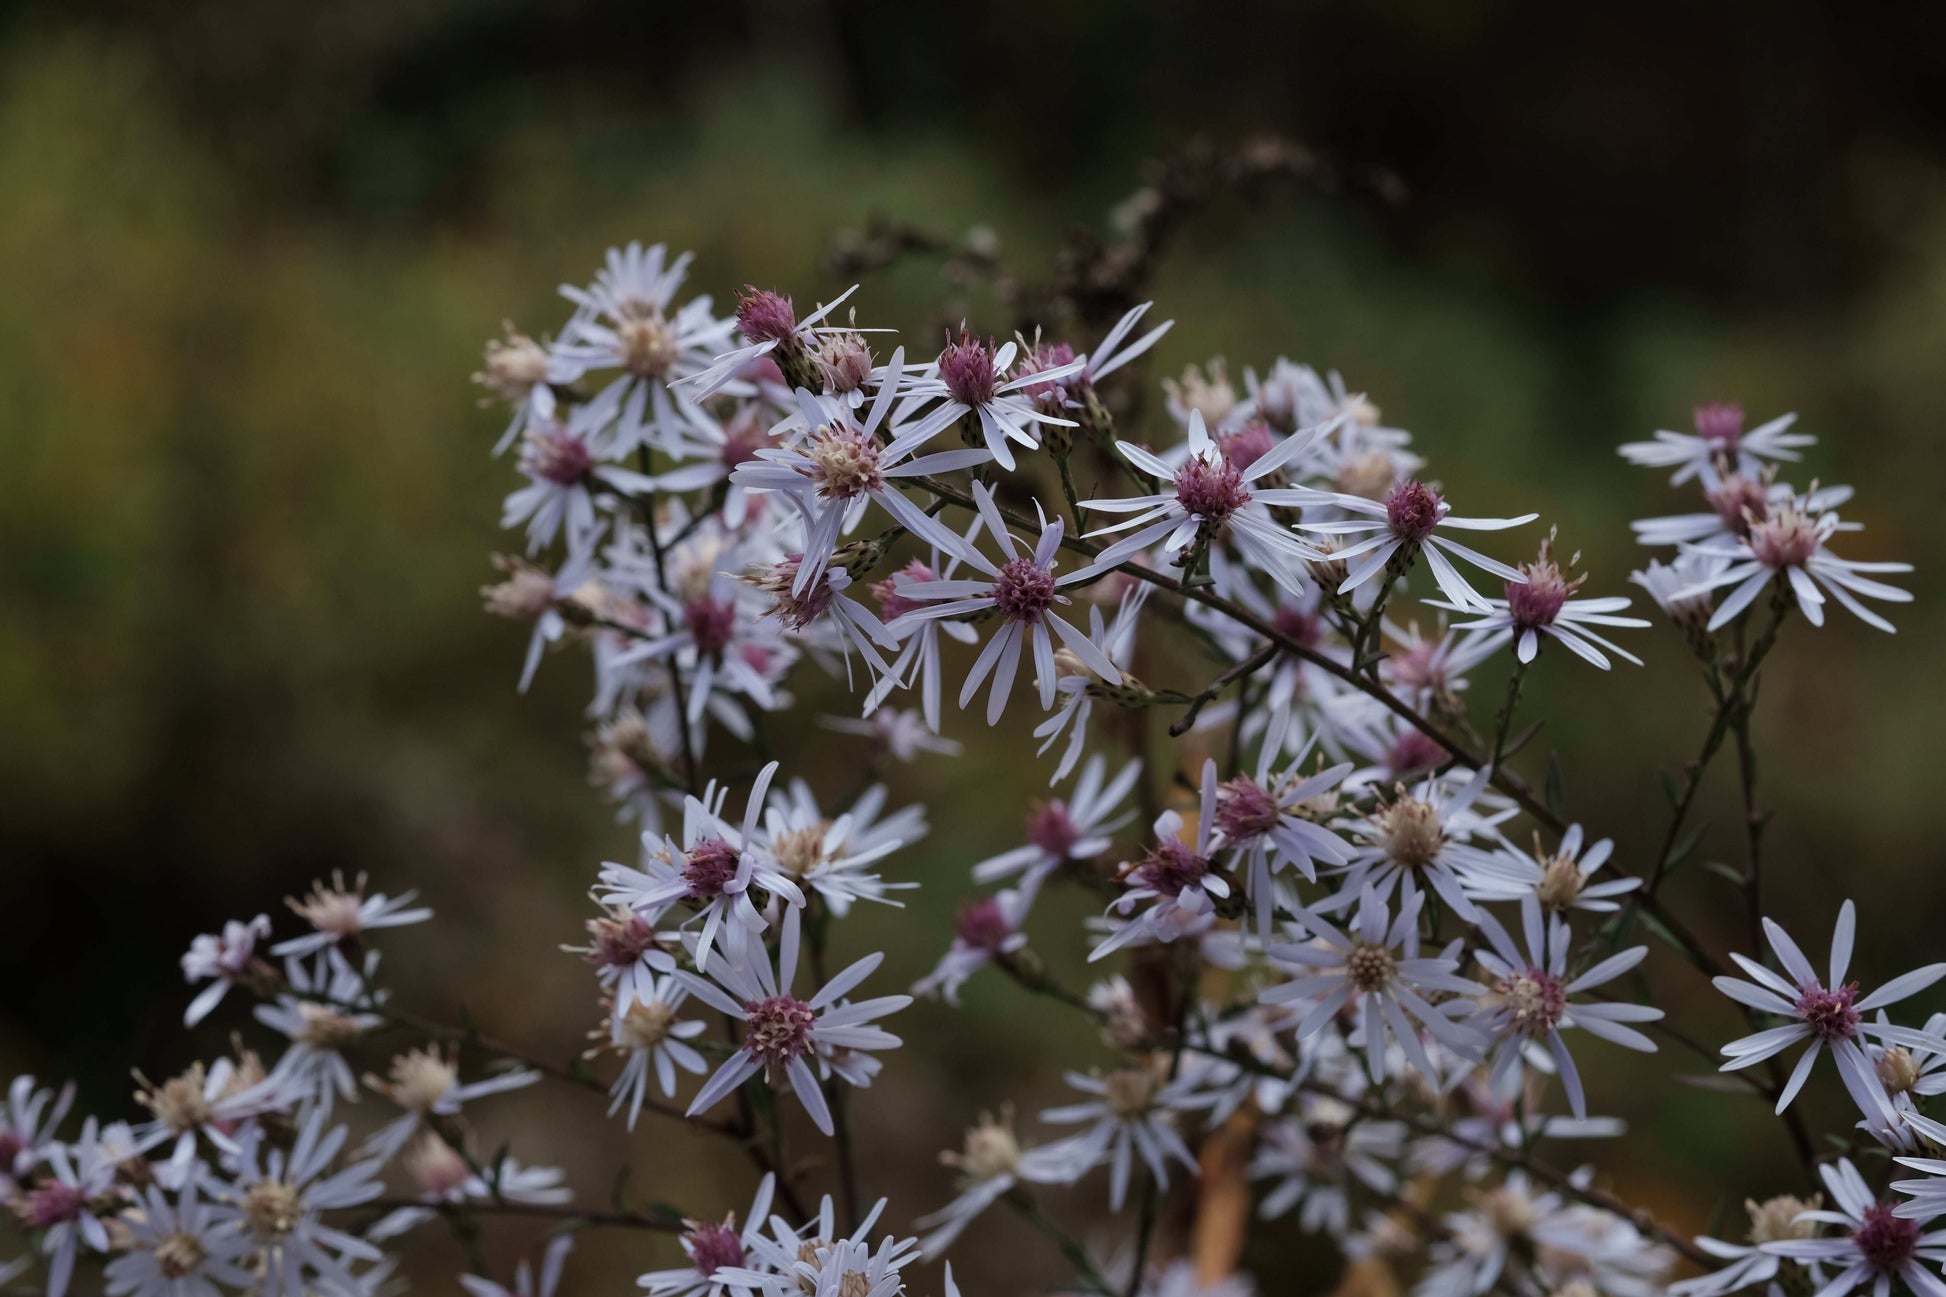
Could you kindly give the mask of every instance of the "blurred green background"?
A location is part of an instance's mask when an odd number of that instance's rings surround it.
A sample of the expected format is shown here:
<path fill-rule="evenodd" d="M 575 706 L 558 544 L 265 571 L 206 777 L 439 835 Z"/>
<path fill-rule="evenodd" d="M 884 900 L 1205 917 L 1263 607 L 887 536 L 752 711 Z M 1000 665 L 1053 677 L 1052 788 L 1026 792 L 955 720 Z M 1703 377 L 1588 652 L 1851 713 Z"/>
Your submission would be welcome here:
<path fill-rule="evenodd" d="M 1820 633 L 1796 624 L 1767 672 L 1761 716 L 1775 911 L 1820 953 L 1841 896 L 1859 899 L 1867 980 L 1937 957 L 1945 852 L 1934 816 L 1946 705 L 1938 674 L 1946 265 L 1945 9 L 1812 4 L 1631 5 L 1629 21 L 1531 3 L 846 5 L 370 0 L 303 6 L 190 3 L 13 5 L 0 13 L 0 909 L 14 921 L 1 950 L 0 1057 L 13 1069 L 76 1077 L 97 1107 L 124 1106 L 131 1064 L 157 1074 L 221 1043 L 227 1023 L 185 1042 L 175 961 L 193 933 L 266 909 L 329 868 L 368 869 L 387 891 L 417 885 L 443 920 L 394 945 L 401 994 L 565 1056 L 591 1019 L 583 968 L 555 948 L 577 936 L 594 864 L 631 846 L 583 778 L 584 664 L 559 657 L 526 699 L 512 692 L 524 633 L 477 610 L 510 469 L 486 453 L 503 424 L 466 380 L 502 318 L 550 331 L 564 313 L 554 285 L 588 278 L 607 245 L 639 237 L 697 251 L 693 285 L 724 297 L 747 280 L 810 297 L 840 288 L 817 268 L 827 235 L 881 212 L 954 233 L 986 225 L 1030 274 L 1190 134 L 1284 130 L 1354 174 L 1384 166 L 1404 180 L 1405 203 L 1291 193 L 1251 209 L 1221 205 L 1191 226 L 1156 281 L 1157 311 L 1178 321 L 1150 376 L 1217 354 L 1261 367 L 1278 354 L 1340 369 L 1406 428 L 1468 512 L 1542 510 L 1609 593 L 1639 561 L 1625 522 L 1680 502 L 1613 452 L 1710 398 L 1740 399 L 1756 419 L 1793 408 L 1823 441 L 1801 475 L 1858 485 L 1856 556 L 1913 559 L 1918 600 L 1886 638 L 1842 616 Z M 870 1187 L 896 1193 L 900 1219 L 944 1201 L 947 1174 L 927 1159 L 981 1108 L 1013 1095 L 1031 1113 L 1065 1065 L 1096 1060 L 1066 1022 L 997 985 L 975 983 L 963 1014 L 917 1005 L 868 1113 Z M 1653 767 L 1687 760 L 1701 737 L 1703 696 L 1672 634 L 1638 636 L 1648 666 L 1603 677 L 1548 659 L 1528 691 L 1564 764 L 1570 807 L 1639 870 L 1665 814 Z M 1622 1187 L 1699 1227 L 1721 1199 L 1793 1189 L 1781 1140 L 1755 1105 L 1660 1083 L 1693 1061 L 1583 1054 L 1598 1104 L 1631 1117 L 1639 1134 L 1610 1154 Z M 903 774 L 898 795 L 929 800 L 936 830 L 900 869 L 927 884 L 907 911 L 860 918 L 843 939 L 890 949 L 889 980 L 929 968 L 971 860 L 1006 845 L 1041 775 L 1019 757 L 1030 721 L 1019 711 L 963 761 Z M 618 1153 L 598 1113 L 528 1095 L 501 1108 L 530 1157 L 568 1161 L 598 1196 Z M 728 1209 L 746 1184 L 649 1123 L 631 1141 L 641 1182 L 704 1213 Z M 1059 1274 L 1058 1257 L 1008 1222 L 968 1235 L 965 1274 L 1033 1285 Z M 910 268 L 866 284 L 860 316 L 932 330 L 938 282 Z M 1729 942 L 1736 898 L 1697 869 L 1675 885 L 1698 928 Z M 1721 1039 L 1735 1020 L 1685 969 L 1658 958 L 1697 1033 Z M 621 1283 L 662 1241 L 585 1242 L 579 1264 Z M 1703 856 L 1735 857 L 1731 790 L 1712 783 Z M 1847 1111 L 1826 1077 L 1807 1100 L 1831 1122 Z M 1328 1265 L 1286 1239 L 1285 1253 L 1328 1279 Z M 433 1239 L 426 1274 L 460 1264 Z"/>

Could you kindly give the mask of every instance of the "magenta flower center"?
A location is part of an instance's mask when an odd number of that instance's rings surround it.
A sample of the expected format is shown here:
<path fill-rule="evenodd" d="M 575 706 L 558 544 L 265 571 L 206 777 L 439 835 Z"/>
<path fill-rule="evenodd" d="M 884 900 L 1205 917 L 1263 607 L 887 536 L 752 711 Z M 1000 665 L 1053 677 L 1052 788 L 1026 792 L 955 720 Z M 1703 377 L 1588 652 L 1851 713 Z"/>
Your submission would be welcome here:
<path fill-rule="evenodd" d="M 740 863 L 740 852 L 719 837 L 708 837 L 699 842 L 686 853 L 681 871 L 693 899 L 704 901 L 712 900 L 720 896 L 736 874 Z"/>
<path fill-rule="evenodd" d="M 817 1015 L 810 1005 L 786 993 L 762 999 L 747 1001 L 744 1006 L 747 1026 L 744 1048 L 773 1068 L 779 1068 L 803 1056 L 810 1049 L 812 1032 Z"/>
<path fill-rule="evenodd" d="M 599 967 L 627 967 L 636 964 L 647 952 L 660 946 L 653 927 L 638 914 L 631 912 L 624 918 L 589 920 L 588 929 L 592 938 L 587 961 Z"/>
<path fill-rule="evenodd" d="M 987 897 L 960 908 L 956 921 L 956 935 L 959 941 L 970 948 L 990 952 L 998 952 L 1015 931 L 1007 919 L 997 898 Z"/>
<path fill-rule="evenodd" d="M 1862 1016 L 1855 1006 L 1859 983 L 1849 983 L 1830 991 L 1815 982 L 1802 986 L 1795 1007 L 1797 1013 L 1816 1035 L 1825 1040 L 1849 1039 L 1855 1035 Z"/>
<path fill-rule="evenodd" d="M 1566 1009 L 1566 992 L 1562 981 L 1542 968 L 1531 966 L 1500 979 L 1495 988 L 1495 994 L 1512 1030 L 1528 1037 L 1543 1037 L 1558 1025 Z"/>
<path fill-rule="evenodd" d="M 1133 877 L 1140 885 L 1164 896 L 1179 897 L 1183 891 L 1198 886 L 1209 872 L 1210 862 L 1179 841 L 1169 840 L 1156 845 L 1133 872 Z"/>
<path fill-rule="evenodd" d="M 561 486 L 572 486 L 583 482 L 591 473 L 594 463 L 594 456 L 582 438 L 562 428 L 547 432 L 531 435 L 523 455 L 523 467 L 533 476 Z"/>
<path fill-rule="evenodd" d="M 1438 493 L 1417 480 L 1409 480 L 1396 487 L 1386 501 L 1387 524 L 1392 534 L 1399 539 L 1412 543 L 1422 542 L 1431 534 L 1442 516 L 1442 502 Z"/>
<path fill-rule="evenodd" d="M 704 655 L 713 658 L 718 657 L 733 639 L 736 627 L 736 612 L 733 604 L 705 598 L 690 601 L 684 608 L 685 621 L 697 650 Z"/>
<path fill-rule="evenodd" d="M 1081 835 L 1064 801 L 1051 799 L 1037 805 L 1026 819 L 1025 836 L 1030 843 L 1051 856 L 1065 859 Z"/>
<path fill-rule="evenodd" d="M 940 377 L 954 401 L 976 410 L 992 402 L 996 393 L 996 377 L 994 371 L 994 356 L 991 347 L 962 333 L 960 340 L 947 346 L 938 359 Z"/>
<path fill-rule="evenodd" d="M 802 553 L 793 553 L 748 579 L 775 598 L 772 612 L 787 628 L 802 631 L 823 615 L 836 595 L 827 578 L 820 578 L 801 594 L 794 593 L 793 589 L 803 558 Z"/>
<path fill-rule="evenodd" d="M 1074 373 L 1062 378 L 1050 379 L 1028 383 L 1020 390 L 1045 413 L 1056 414 L 1063 408 L 1068 387 L 1086 382 L 1086 373 Z M 1073 347 L 1065 342 L 1029 347 L 1018 364 L 1016 372 L 1023 377 L 1072 363 L 1076 357 Z"/>
<path fill-rule="evenodd" d="M 744 1247 L 736 1229 L 729 1223 L 701 1223 L 693 1226 L 685 1237 L 691 1259 L 698 1273 L 706 1278 L 723 1268 L 742 1268 L 746 1259 Z"/>
<path fill-rule="evenodd" d="M 1214 462 L 1194 456 L 1176 472 L 1174 486 L 1178 503 L 1189 514 L 1214 522 L 1221 522 L 1248 503 L 1252 497 L 1239 469 L 1220 454 Z"/>
<path fill-rule="evenodd" d="M 991 593 L 996 611 L 1007 620 L 1026 623 L 1038 622 L 1058 598 L 1055 579 L 1051 573 L 1036 565 L 1030 557 L 1016 557 L 1003 564 Z"/>
<path fill-rule="evenodd" d="M 778 342 L 792 336 L 797 326 L 791 298 L 769 291 L 747 286 L 737 302 L 736 317 L 739 331 L 753 342 Z"/>
<path fill-rule="evenodd" d="M 1693 410 L 1694 424 L 1698 435 L 1718 449 L 1735 452 L 1743 432 L 1744 412 L 1738 403 L 1711 402 L 1697 407 Z"/>
<path fill-rule="evenodd" d="M 1235 844 L 1251 842 L 1271 832 L 1277 825 L 1281 812 L 1277 801 L 1268 790 L 1251 778 L 1239 777 L 1221 785 L 1218 790 L 1215 824 L 1228 842 Z"/>
<path fill-rule="evenodd" d="M 1876 1204 L 1865 1211 L 1862 1222 L 1853 1232 L 1852 1239 L 1862 1258 L 1880 1275 L 1897 1274 L 1913 1261 L 1923 1231 L 1919 1221 L 1897 1217 L 1891 1204 Z"/>

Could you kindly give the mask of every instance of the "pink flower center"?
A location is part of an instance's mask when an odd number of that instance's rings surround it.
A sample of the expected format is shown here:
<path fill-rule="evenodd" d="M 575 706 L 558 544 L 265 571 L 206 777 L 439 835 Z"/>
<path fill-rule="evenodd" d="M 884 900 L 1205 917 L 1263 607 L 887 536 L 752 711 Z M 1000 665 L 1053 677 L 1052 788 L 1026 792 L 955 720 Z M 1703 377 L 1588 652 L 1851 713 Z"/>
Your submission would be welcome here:
<path fill-rule="evenodd" d="M 1444 749 L 1418 729 L 1405 729 L 1394 741 L 1386 753 L 1385 763 L 1389 773 L 1395 778 L 1400 778 L 1429 769 L 1441 763 L 1448 756 Z"/>
<path fill-rule="evenodd" d="M 1442 515 L 1442 502 L 1438 493 L 1417 480 L 1408 480 L 1395 488 L 1385 502 L 1389 531 L 1397 538 L 1412 543 L 1422 542 L 1433 532 Z"/>
<path fill-rule="evenodd" d="M 624 918 L 595 919 L 588 922 L 588 929 L 592 938 L 587 961 L 599 967 L 625 967 L 635 965 L 648 951 L 660 947 L 653 926 L 637 914 L 631 912 Z"/>
<path fill-rule="evenodd" d="M 1235 844 L 1251 842 L 1269 833 L 1276 827 L 1281 813 L 1279 805 L 1270 792 L 1251 778 L 1239 777 L 1224 784 L 1218 789 L 1215 824 L 1228 842 Z"/>
<path fill-rule="evenodd" d="M 1540 967 L 1531 966 L 1501 979 L 1496 985 L 1494 993 L 1513 1031 L 1529 1037 L 1543 1037 L 1558 1025 L 1566 1009 L 1566 991 L 1561 980 Z"/>
<path fill-rule="evenodd" d="M 684 608 L 685 622 L 698 652 L 710 658 L 718 657 L 733 639 L 736 627 L 736 612 L 734 604 L 703 598 L 690 601 Z"/>
<path fill-rule="evenodd" d="M 1834 990 L 1828 990 L 1814 981 L 1801 987 L 1795 1010 L 1816 1035 L 1825 1040 L 1847 1039 L 1853 1037 L 1861 1019 L 1855 1004 L 1859 983 L 1848 983 Z"/>
<path fill-rule="evenodd" d="M 1508 582 L 1504 588 L 1510 614 L 1516 627 L 1525 630 L 1553 625 L 1577 583 L 1566 580 L 1555 563 L 1544 559 L 1534 563 L 1520 565 L 1522 571 L 1529 579 L 1525 584 Z"/>
<path fill-rule="evenodd" d="M 883 488 L 884 480 L 880 472 L 878 447 L 860 428 L 848 425 L 823 429 L 804 451 L 809 462 L 808 474 L 818 485 L 819 496 L 828 500 L 848 500 Z"/>
<path fill-rule="evenodd" d="M 744 1006 L 747 1028 L 744 1047 L 770 1067 L 779 1068 L 803 1056 L 810 1048 L 812 1031 L 817 1015 L 810 1005 L 786 993 L 762 999 L 747 1001 Z"/>
<path fill-rule="evenodd" d="M 1286 637 L 1305 647 L 1316 647 L 1321 640 L 1323 628 L 1317 614 L 1289 605 L 1282 605 L 1277 608 L 1271 619 L 1272 626 Z"/>
<path fill-rule="evenodd" d="M 1229 460 L 1219 455 L 1214 462 L 1194 456 L 1176 472 L 1174 486 L 1178 503 L 1189 514 L 1214 522 L 1221 522 L 1249 502 L 1252 496 L 1239 471 Z"/>
<path fill-rule="evenodd" d="M 961 404 L 977 409 L 991 403 L 996 393 L 996 377 L 994 371 L 994 355 L 990 344 L 983 344 L 962 332 L 958 343 L 949 343 L 938 360 L 940 377 L 952 399 Z"/>
<path fill-rule="evenodd" d="M 1240 470 L 1245 469 L 1272 449 L 1277 441 L 1276 435 L 1266 422 L 1255 420 L 1234 431 L 1219 435 L 1216 440 L 1220 452 L 1225 462 Z"/>
<path fill-rule="evenodd" d="M 23 1225 L 31 1229 L 44 1229 L 78 1219 L 84 1212 L 87 1199 L 80 1189 L 60 1181 L 51 1181 L 30 1191 L 16 1202 L 16 1210 Z"/>
<path fill-rule="evenodd" d="M 725 430 L 725 441 L 719 453 L 720 462 L 727 468 L 733 469 L 742 464 L 756 459 L 756 452 L 771 445 L 771 438 L 754 416 L 744 415 L 735 419 Z"/>
<path fill-rule="evenodd" d="M 1710 402 L 1693 409 L 1694 424 L 1698 435 L 1715 446 L 1731 452 L 1736 450 L 1743 430 L 1744 412 L 1738 403 Z"/>
<path fill-rule="evenodd" d="M 1007 919 L 997 898 L 988 897 L 963 906 L 959 910 L 956 922 L 956 935 L 959 941 L 970 948 L 990 952 L 997 952 L 1013 934 L 1014 929 Z"/>
<path fill-rule="evenodd" d="M 1862 1258 L 1877 1273 L 1883 1275 L 1897 1274 L 1913 1261 L 1923 1231 L 1919 1221 L 1897 1217 L 1891 1204 L 1876 1204 L 1864 1211 L 1862 1223 L 1852 1232 L 1852 1239 Z"/>
<path fill-rule="evenodd" d="M 1140 885 L 1164 896 L 1179 897 L 1183 891 L 1198 886 L 1209 872 L 1210 862 L 1179 841 L 1169 840 L 1156 845 L 1132 873 L 1132 878 Z"/>
<path fill-rule="evenodd" d="M 1060 378 L 1028 383 L 1020 390 L 1045 413 L 1056 414 L 1063 408 L 1068 389 L 1086 383 L 1086 374 L 1077 372 Z M 1017 365 L 1016 373 L 1023 377 L 1072 363 L 1076 357 L 1073 347 L 1065 342 L 1058 342 L 1028 348 Z"/>
<path fill-rule="evenodd" d="M 681 873 L 689 888 L 691 897 L 697 900 L 708 901 L 717 898 L 736 875 L 740 861 L 740 852 L 719 837 L 709 837 L 696 844 L 685 855 Z"/>
<path fill-rule="evenodd" d="M 1079 831 L 1072 818 L 1066 803 L 1056 798 L 1039 803 L 1026 819 L 1025 835 L 1030 843 L 1052 856 L 1065 859 L 1079 837 Z"/>
<path fill-rule="evenodd" d="M 1058 598 L 1055 579 L 1052 574 L 1036 565 L 1030 557 L 1016 557 L 1004 563 L 992 588 L 992 595 L 996 611 L 1007 620 L 1026 623 L 1038 622 Z"/>
<path fill-rule="evenodd" d="M 915 558 L 894 576 L 870 585 L 869 590 L 879 604 L 883 618 L 890 621 L 923 607 L 926 602 L 898 593 L 899 584 L 929 583 L 939 579 L 930 567 Z"/>
<path fill-rule="evenodd" d="M 791 298 L 769 291 L 747 286 L 737 302 L 736 315 L 739 331 L 753 342 L 778 342 L 792 336 L 797 327 Z"/>
<path fill-rule="evenodd" d="M 1754 556 L 1765 566 L 1773 570 L 1804 566 L 1817 550 L 1821 539 L 1815 524 L 1793 509 L 1785 509 L 1752 527 L 1749 540 Z"/>
<path fill-rule="evenodd" d="M 723 1268 L 741 1268 L 747 1258 L 737 1230 L 729 1223 L 701 1223 L 693 1226 L 685 1236 L 688 1252 L 698 1273 L 706 1278 Z"/>
<path fill-rule="evenodd" d="M 782 560 L 747 578 L 759 588 L 773 596 L 774 604 L 771 611 L 787 628 L 802 631 L 823 615 L 836 595 L 827 578 L 821 577 L 800 595 L 792 591 L 803 559 L 802 553 L 790 553 Z"/>
<path fill-rule="evenodd" d="M 1768 514 L 1768 494 L 1764 483 L 1738 474 L 1732 474 L 1724 479 L 1717 488 L 1706 492 L 1706 498 L 1726 529 L 1738 536 L 1747 535 L 1752 525 L 1752 519 L 1762 521 Z"/>
<path fill-rule="evenodd" d="M 583 482 L 592 471 L 594 457 L 582 438 L 563 429 L 530 435 L 523 454 L 523 467 L 533 476 L 558 485 L 571 486 Z"/>

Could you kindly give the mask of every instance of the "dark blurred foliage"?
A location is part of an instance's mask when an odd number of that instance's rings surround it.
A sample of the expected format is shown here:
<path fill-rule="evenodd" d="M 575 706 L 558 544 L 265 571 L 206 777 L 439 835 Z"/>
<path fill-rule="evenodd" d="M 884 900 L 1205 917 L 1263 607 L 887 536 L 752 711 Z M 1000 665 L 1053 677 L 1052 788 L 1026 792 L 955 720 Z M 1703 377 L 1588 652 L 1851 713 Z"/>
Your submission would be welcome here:
<path fill-rule="evenodd" d="M 388 891 L 418 884 L 443 918 L 396 947 L 403 992 L 437 1013 L 471 1009 L 562 1057 L 591 1018 L 582 970 L 554 949 L 576 934 L 593 863 L 630 847 L 580 777 L 584 665 L 557 658 L 528 698 L 513 695 L 521 634 L 477 613 L 508 469 L 485 454 L 500 425 L 463 381 L 503 315 L 544 331 L 563 314 L 551 286 L 590 274 L 605 245 L 635 237 L 697 248 L 696 285 L 723 296 L 746 279 L 814 295 L 826 236 L 882 212 L 954 234 L 987 225 L 1018 264 L 1038 274 L 1074 225 L 1098 225 L 1150 159 L 1194 136 L 1282 131 L 1319 151 L 1338 188 L 1207 212 L 1161 270 L 1158 311 L 1182 321 L 1147 377 L 1217 353 L 1260 366 L 1279 353 L 1347 370 L 1481 514 L 1541 508 L 1611 593 L 1637 561 L 1625 520 L 1682 504 L 1612 450 L 1721 396 L 1764 416 L 1792 408 L 1823 438 L 1810 473 L 1859 485 L 1860 554 L 1921 564 L 1896 639 L 1840 618 L 1820 634 L 1795 625 L 1767 674 L 1761 720 L 1777 909 L 1819 951 L 1841 895 L 1860 899 L 1868 978 L 1935 957 L 1944 865 L 1930 788 L 1941 761 L 1939 444 L 1946 279 L 1946 13 L 1939 6 L 1449 3 L 838 5 L 357 1 L 305 6 L 186 3 L 12 5 L 0 29 L 0 848 L 5 854 L 0 1052 L 14 1067 L 77 1076 L 94 1104 L 121 1105 L 128 1065 L 165 1070 L 186 1060 L 175 959 L 193 933 L 265 909 L 321 871 L 369 869 Z M 916 1212 L 948 1191 L 923 1154 L 1004 1093 L 1032 1107 L 1076 1053 L 1068 1023 L 983 985 L 960 1018 L 919 1005 L 880 1099 L 882 1187 Z M 1538 710 L 1569 706 L 1536 742 L 1560 749 L 1572 808 L 1638 869 L 1665 815 L 1652 767 L 1686 760 L 1701 737 L 1703 696 L 1672 635 L 1641 635 L 1650 666 L 1601 679 L 1549 660 L 1529 688 Z M 1616 1161 L 1626 1187 L 1698 1226 L 1719 1200 L 1792 1187 L 1763 1114 L 1665 1081 L 1690 1059 L 1619 1060 L 1590 1084 L 1640 1131 Z M 1037 783 L 1020 714 L 962 764 L 919 767 L 896 791 L 930 801 L 937 829 L 908 867 L 928 884 L 908 912 L 863 918 L 848 938 L 891 948 L 888 977 L 914 977 L 937 953 L 967 862 L 1003 845 Z M 935 324 L 939 283 L 920 266 L 869 283 L 860 311 L 910 326 Z M 1731 894 L 1696 868 L 1676 891 L 1718 941 L 1735 933 Z M 615 1159 L 595 1112 L 553 1145 L 596 1185 Z M 1659 979 L 1719 1033 L 1733 1018 L 1675 966 Z M 1729 788 L 1712 785 L 1714 825 L 1696 859 L 1735 850 Z M 714 1211 L 742 1187 L 689 1166 L 685 1200 Z M 1052 1258 L 976 1262 L 974 1274 L 1045 1277 Z M 678 1154 L 648 1127 L 634 1141 L 649 1173 Z M 1407 197 L 1378 202 L 1377 176 L 1396 175 Z M 1831 1085 L 1811 1096 L 1827 1118 L 1845 1112 Z"/>

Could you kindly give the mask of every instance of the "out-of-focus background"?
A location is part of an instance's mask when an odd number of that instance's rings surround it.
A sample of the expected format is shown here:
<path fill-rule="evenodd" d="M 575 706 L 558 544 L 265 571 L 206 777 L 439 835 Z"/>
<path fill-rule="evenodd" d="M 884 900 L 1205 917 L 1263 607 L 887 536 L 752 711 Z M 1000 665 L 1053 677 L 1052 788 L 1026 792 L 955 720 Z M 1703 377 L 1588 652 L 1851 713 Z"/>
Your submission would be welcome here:
<path fill-rule="evenodd" d="M 402 997 L 566 1057 L 590 1022 L 585 970 L 556 946 L 577 936 L 595 863 L 631 845 L 583 777 L 584 664 L 559 657 L 526 698 L 513 692 L 525 632 L 478 610 L 510 467 L 487 454 L 503 423 L 466 380 L 502 318 L 549 331 L 609 245 L 637 237 L 696 250 L 695 285 L 724 297 L 747 280 L 812 298 L 843 287 L 818 269 L 827 236 L 881 212 L 957 234 L 984 225 L 1031 271 L 1193 133 L 1287 132 L 1354 177 L 1386 168 L 1408 196 L 1385 204 L 1360 185 L 1216 208 L 1189 227 L 1154 284 L 1159 313 L 1178 320 L 1150 375 L 1218 354 L 1260 367 L 1279 354 L 1341 370 L 1406 428 L 1471 513 L 1544 512 L 1608 593 L 1640 562 L 1625 523 L 1680 501 L 1613 451 L 1710 399 L 1739 399 L 1757 420 L 1789 409 L 1823 439 L 1799 477 L 1856 483 L 1857 555 L 1919 563 L 1895 638 L 1838 615 L 1823 632 L 1790 626 L 1760 706 L 1775 911 L 1820 953 L 1840 898 L 1859 900 L 1867 980 L 1937 957 L 1945 859 L 1934 784 L 1946 752 L 1938 416 L 1946 404 L 1946 100 L 1938 96 L 1946 12 L 1935 6 L 1635 4 L 1624 24 L 1585 7 L 1522 3 L 853 5 L 364 0 L 300 7 L 195 1 L 157 7 L 84 1 L 0 10 L 0 914 L 0 1062 L 77 1081 L 95 1110 L 126 1112 L 130 1065 L 158 1074 L 187 1062 L 176 959 L 194 933 L 264 910 L 334 867 L 419 890 L 441 919 L 391 944 Z M 979 981 L 959 1014 L 921 1003 L 865 1116 L 868 1187 L 897 1194 L 899 1222 L 949 1194 L 929 1151 L 1008 1095 L 1031 1114 L 1067 1066 L 1099 1061 L 1058 1012 Z M 1639 870 L 1665 815 L 1653 768 L 1687 759 L 1704 726 L 1702 692 L 1670 633 L 1635 635 L 1649 666 L 1597 678 L 1573 661 L 1545 660 L 1529 692 L 1562 759 L 1572 811 Z M 1696 1062 L 1584 1052 L 1598 1107 L 1628 1116 L 1637 1134 L 1606 1154 L 1624 1190 L 1699 1228 L 1720 1201 L 1798 1188 L 1770 1119 L 1752 1103 L 1660 1083 Z M 843 940 L 888 950 L 887 979 L 915 978 L 938 955 L 969 862 L 1006 845 L 1039 780 L 1020 711 L 967 760 L 900 773 L 894 799 L 926 798 L 936 828 L 895 870 L 925 884 L 908 910 L 859 918 Z M 592 1101 L 531 1094 L 502 1102 L 501 1128 L 604 1194 L 617 1140 Z M 738 1205 L 748 1181 L 648 1120 L 629 1141 L 640 1184 L 704 1213 Z M 1062 1273 L 1051 1247 L 998 1218 L 967 1236 L 962 1275 L 1033 1288 Z M 922 268 L 866 283 L 860 316 L 929 329 L 937 282 Z M 621 1285 L 669 1244 L 630 1237 L 583 1242 L 583 1277 Z M 1735 933 L 1731 893 L 1698 869 L 1674 893 L 1714 941 Z M 1292 1236 L 1259 1257 L 1279 1291 L 1329 1282 L 1330 1263 Z M 1682 967 L 1663 957 L 1660 980 L 1714 1039 L 1735 1022 Z M 1735 851 L 1730 789 L 1711 783 L 1703 859 Z M 413 1264 L 436 1287 L 463 1257 L 437 1238 Z M 1847 1118 L 1823 1077 L 1807 1102 L 1824 1122 Z M 236 1010 L 195 1044 L 220 1049 Z"/>

